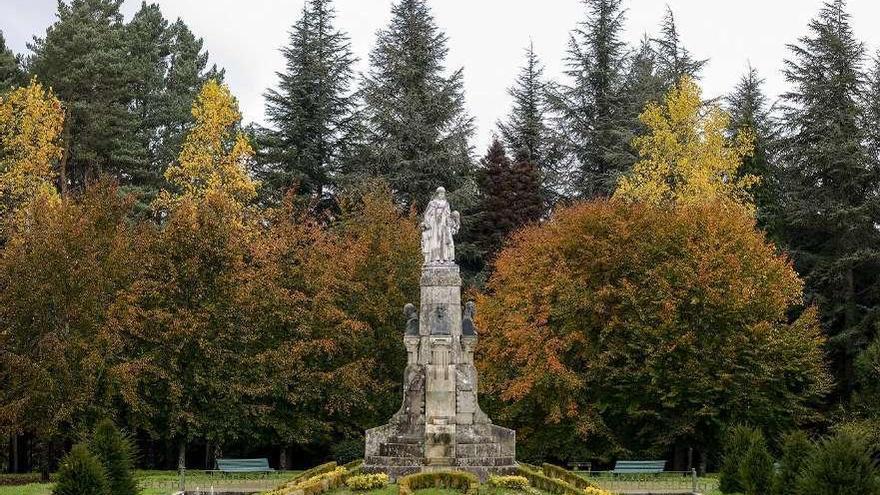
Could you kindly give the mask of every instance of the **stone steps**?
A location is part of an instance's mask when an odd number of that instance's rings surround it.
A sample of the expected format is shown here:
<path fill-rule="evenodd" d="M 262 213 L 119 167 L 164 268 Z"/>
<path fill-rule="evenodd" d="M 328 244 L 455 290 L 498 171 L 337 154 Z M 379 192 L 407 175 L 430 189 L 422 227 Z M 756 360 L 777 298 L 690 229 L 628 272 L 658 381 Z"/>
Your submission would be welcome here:
<path fill-rule="evenodd" d="M 380 444 L 379 451 L 379 455 L 385 457 L 423 457 L 423 450 L 421 445 L 417 443 L 402 443 L 391 442 Z"/>

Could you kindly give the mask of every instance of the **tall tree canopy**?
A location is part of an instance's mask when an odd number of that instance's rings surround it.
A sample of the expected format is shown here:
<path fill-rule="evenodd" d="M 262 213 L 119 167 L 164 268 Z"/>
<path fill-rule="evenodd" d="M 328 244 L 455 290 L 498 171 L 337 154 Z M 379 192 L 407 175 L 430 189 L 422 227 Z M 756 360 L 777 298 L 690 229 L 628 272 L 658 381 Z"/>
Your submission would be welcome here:
<path fill-rule="evenodd" d="M 7 46 L 2 30 L 0 30 L 0 93 L 1 93 L 13 87 L 26 84 L 26 77 L 22 68 L 22 61 L 21 57 L 12 52 Z"/>
<path fill-rule="evenodd" d="M 847 391 L 853 384 L 852 362 L 857 352 L 869 342 L 876 330 L 879 296 L 876 287 L 880 266 L 880 236 L 876 227 L 880 212 L 877 192 L 880 187 L 880 169 L 874 166 L 864 145 L 866 136 L 862 123 L 864 112 L 861 102 L 864 91 L 863 78 L 864 46 L 854 36 L 844 0 L 834 0 L 825 3 L 817 17 L 809 23 L 810 33 L 791 46 L 791 58 L 786 61 L 785 75 L 792 89 L 784 95 L 783 123 L 785 127 L 784 154 L 786 173 L 785 183 L 784 240 L 794 257 L 798 270 L 806 280 L 808 300 L 819 305 L 825 330 L 829 333 L 842 387 Z"/>
<path fill-rule="evenodd" d="M 681 41 L 679 32 L 672 9 L 667 5 L 665 16 L 661 28 L 661 35 L 652 40 L 655 46 L 657 70 L 658 74 L 664 83 L 665 89 L 668 90 L 675 86 L 684 77 L 698 80 L 707 61 L 706 59 L 695 59 Z"/>
<path fill-rule="evenodd" d="M 815 407 L 831 386 L 822 349 L 824 342 L 815 311 L 807 311 L 794 324 L 788 324 L 788 311 L 800 303 L 802 285 L 790 264 L 755 227 L 753 217 L 743 209 L 729 209 L 712 202 L 665 207 L 607 199 L 558 209 L 549 222 L 522 230 L 499 256 L 486 293 L 478 298 L 478 325 L 482 330 L 478 358 L 482 387 L 502 400 L 498 417 L 517 429 L 518 451 L 529 457 L 552 457 L 570 460 L 594 457 L 655 456 L 692 447 L 703 453 L 717 452 L 723 425 L 744 422 L 761 426 L 770 434 L 816 420 Z"/>
<path fill-rule="evenodd" d="M 290 31 L 289 44 L 281 50 L 286 60 L 285 70 L 277 74 L 279 80 L 278 89 L 270 89 L 265 94 L 267 119 L 274 127 L 266 131 L 259 147 L 259 174 L 266 187 L 266 193 L 273 195 L 277 202 L 290 187 L 298 185 L 301 192 L 319 197 L 334 186 L 340 167 L 340 160 L 351 143 L 356 126 L 354 97 L 351 90 L 354 59 L 347 36 L 333 27 L 335 11 L 331 0 L 309 0 L 303 8 L 300 18 Z"/>
<path fill-rule="evenodd" d="M 700 88 L 693 80 L 686 76 L 669 93 L 662 104 L 650 103 L 641 118 L 649 133 L 635 139 L 634 143 L 641 160 L 635 164 L 631 172 L 620 180 L 615 197 L 661 205 L 668 205 L 717 199 L 728 200 L 743 204 L 752 204 L 748 190 L 757 179 L 753 176 L 738 173 L 743 160 L 753 150 L 753 130 L 742 130 L 732 139 L 727 138 L 730 116 L 715 104 L 704 111 Z"/>
<path fill-rule="evenodd" d="M 60 136 L 64 120 L 64 115 L 61 104 L 52 92 L 33 80 L 28 86 L 15 89 L 5 94 L 0 94 L 0 218 L 5 219 L 10 212 L 29 201 L 41 196 L 54 197 L 56 193 L 54 164 L 61 157 Z"/>
<path fill-rule="evenodd" d="M 753 139 L 753 151 L 743 156 L 741 165 L 737 173 L 738 178 L 754 176 L 757 181 L 750 190 L 751 196 L 754 201 L 759 225 L 772 233 L 776 233 L 775 226 L 781 204 L 780 180 L 779 165 L 774 157 L 778 136 L 777 125 L 772 116 L 763 88 L 764 81 L 754 67 L 749 66 L 747 73 L 743 76 L 727 99 L 727 109 L 730 115 L 729 132 L 736 140 L 742 135 L 745 139 Z"/>
<path fill-rule="evenodd" d="M 448 51 L 446 35 L 437 27 L 426 0 L 400 0 L 393 5 L 390 26 L 379 32 L 374 49 L 370 55 L 370 69 L 365 76 L 362 90 L 365 108 L 366 130 L 364 145 L 353 159 L 352 177 L 375 176 L 385 178 L 403 205 L 425 205 L 439 184 L 454 192 L 472 178 L 472 166 L 468 141 L 473 131 L 473 119 L 466 113 L 462 68 L 447 74 L 444 64 Z"/>
<path fill-rule="evenodd" d="M 627 157 L 630 149 L 628 139 L 632 136 L 627 132 L 622 93 L 626 65 L 627 47 L 620 38 L 626 14 L 621 6 L 622 0 L 588 0 L 584 2 L 587 9 L 587 18 L 571 33 L 566 60 L 568 83 L 560 85 L 551 92 L 550 102 L 553 109 L 558 133 L 565 137 L 574 174 L 572 191 L 583 197 L 607 196 L 611 193 L 624 165 L 631 162 Z"/>

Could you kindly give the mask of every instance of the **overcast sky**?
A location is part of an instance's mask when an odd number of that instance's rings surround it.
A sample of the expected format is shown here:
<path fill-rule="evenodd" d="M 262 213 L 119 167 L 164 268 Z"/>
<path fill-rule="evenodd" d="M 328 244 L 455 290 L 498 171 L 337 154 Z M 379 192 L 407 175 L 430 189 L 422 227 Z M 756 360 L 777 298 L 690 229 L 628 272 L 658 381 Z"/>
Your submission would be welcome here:
<path fill-rule="evenodd" d="M 482 155 L 498 120 L 508 112 L 510 100 L 506 92 L 523 61 L 523 51 L 531 38 L 550 78 L 559 77 L 569 32 L 585 16 L 580 0 L 431 0 L 436 21 L 450 38 L 449 68 L 464 67 L 468 107 L 477 120 L 478 132 L 473 144 Z M 780 70 L 788 53 L 785 46 L 806 33 L 808 21 L 818 12 L 823 0 L 624 0 L 628 18 L 625 39 L 635 45 L 645 33 L 656 34 L 666 3 L 673 8 L 684 43 L 697 57 L 710 59 L 702 83 L 707 97 L 726 94 L 751 62 L 767 81 L 767 92 L 774 97 L 786 89 Z M 202 37 L 214 63 L 226 68 L 226 80 L 239 99 L 246 121 L 263 121 L 263 91 L 276 83 L 275 72 L 284 65 L 278 49 L 285 44 L 289 27 L 295 22 L 303 5 L 303 0 L 156 0 L 167 19 L 182 18 L 198 36 Z M 350 34 L 354 53 L 361 59 L 358 69 L 363 70 L 377 30 L 387 26 L 392 0 L 336 0 L 338 27 Z M 0 25 L 12 50 L 25 53 L 25 45 L 35 34 L 40 36 L 55 18 L 56 0 L 0 0 Z M 880 48 L 880 0 L 850 0 L 849 7 L 856 35 L 865 42 L 870 54 Z M 138 9 L 141 0 L 126 0 L 124 10 L 128 18 Z"/>

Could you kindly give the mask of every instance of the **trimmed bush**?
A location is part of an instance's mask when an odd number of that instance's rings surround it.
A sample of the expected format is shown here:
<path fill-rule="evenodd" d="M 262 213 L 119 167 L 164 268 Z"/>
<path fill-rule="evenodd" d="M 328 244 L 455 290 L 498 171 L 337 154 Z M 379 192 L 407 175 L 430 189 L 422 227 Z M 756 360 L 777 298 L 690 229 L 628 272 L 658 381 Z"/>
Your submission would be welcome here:
<path fill-rule="evenodd" d="M 781 443 L 781 457 L 779 463 L 779 468 L 774 477 L 772 495 L 799 495 L 797 483 L 806 460 L 812 455 L 814 447 L 805 432 L 795 431 L 784 436 Z"/>
<path fill-rule="evenodd" d="M 759 433 L 756 429 L 740 425 L 734 427 L 728 431 L 724 447 L 724 454 L 722 463 L 719 474 L 719 488 L 724 493 L 732 493 L 745 492 L 740 477 L 740 465 L 743 457 L 749 449 Z"/>
<path fill-rule="evenodd" d="M 307 478 L 300 476 L 267 493 L 267 495 L 297 495 L 301 492 L 304 495 L 316 495 L 341 487 L 348 472 L 344 467 L 338 467 L 335 462 L 322 465 L 305 472 L 304 474 L 319 473 Z M 330 471 L 326 471 L 331 464 L 334 468 Z"/>
<path fill-rule="evenodd" d="M 495 475 L 489 477 L 488 482 L 489 486 L 496 488 L 502 488 L 523 491 L 530 487 L 528 478 L 521 476 L 493 476 Z"/>
<path fill-rule="evenodd" d="M 595 488 L 595 485 L 578 475 L 561 467 L 546 463 L 542 464 L 542 471 L 548 477 L 561 480 L 575 487 L 583 490 L 589 488 Z"/>
<path fill-rule="evenodd" d="M 57 477 L 57 481 L 52 493 L 54 495 L 112 495 L 106 470 L 100 462 L 88 449 L 84 444 L 77 444 L 62 460 Z"/>
<path fill-rule="evenodd" d="M 813 495 L 880 495 L 880 479 L 876 463 L 872 457 L 869 443 L 864 437 L 849 431 L 842 431 L 828 438 L 819 443 L 803 467 L 803 473 L 797 485 L 797 493 Z"/>
<path fill-rule="evenodd" d="M 399 495 L 412 495 L 417 490 L 427 488 L 438 488 L 453 489 L 461 491 L 468 495 L 475 495 L 479 487 L 479 481 L 477 477 L 470 473 L 458 471 L 442 471 L 438 472 L 419 473 L 406 476 L 399 480 Z"/>
<path fill-rule="evenodd" d="M 739 467 L 739 481 L 743 488 L 746 495 L 766 495 L 770 489 L 773 473 L 773 459 L 768 450 L 764 436 L 759 432 L 753 438 L 751 444 L 743 457 Z"/>
<path fill-rule="evenodd" d="M 107 472 L 110 491 L 113 495 L 137 495 L 139 492 L 137 484 L 132 472 L 134 461 L 134 446 L 130 439 L 121 432 L 110 419 L 99 422 L 88 444 L 88 448 L 103 465 Z"/>
<path fill-rule="evenodd" d="M 583 495 L 583 489 L 579 489 L 572 485 L 562 480 L 549 477 L 540 472 L 529 469 L 520 465 L 517 469 L 518 474 L 528 479 L 530 485 L 542 491 L 551 493 L 557 495 Z"/>
<path fill-rule="evenodd" d="M 361 468 L 365 460 L 361 459 L 356 459 L 354 460 L 349 462 L 342 466 L 350 472 L 354 471 Z"/>
<path fill-rule="evenodd" d="M 597 487 L 589 487 L 584 490 L 585 495 L 612 495 L 611 492 L 605 490 Z"/>
<path fill-rule="evenodd" d="M 377 473 L 375 474 L 366 474 L 350 476 L 345 480 L 345 484 L 351 489 L 355 491 L 363 491 L 383 488 L 388 485 L 390 480 L 388 475 L 385 473 Z"/>

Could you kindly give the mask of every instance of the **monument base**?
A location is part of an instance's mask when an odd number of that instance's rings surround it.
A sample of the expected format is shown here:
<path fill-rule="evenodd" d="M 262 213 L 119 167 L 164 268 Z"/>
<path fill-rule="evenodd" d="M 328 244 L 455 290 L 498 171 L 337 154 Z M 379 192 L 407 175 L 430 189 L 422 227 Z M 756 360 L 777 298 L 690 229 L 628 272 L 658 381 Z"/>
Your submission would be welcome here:
<path fill-rule="evenodd" d="M 454 425 L 454 436 L 449 437 L 450 445 L 444 445 L 444 455 L 428 456 L 431 445 L 426 444 L 426 428 L 435 425 L 390 423 L 367 431 L 364 471 L 370 473 L 385 472 L 393 480 L 412 473 L 451 470 L 460 470 L 470 472 L 478 476 L 481 481 L 486 481 L 491 474 L 512 474 L 516 471 L 515 452 L 515 431 L 490 424 Z"/>

